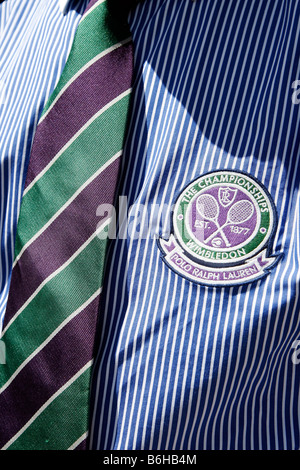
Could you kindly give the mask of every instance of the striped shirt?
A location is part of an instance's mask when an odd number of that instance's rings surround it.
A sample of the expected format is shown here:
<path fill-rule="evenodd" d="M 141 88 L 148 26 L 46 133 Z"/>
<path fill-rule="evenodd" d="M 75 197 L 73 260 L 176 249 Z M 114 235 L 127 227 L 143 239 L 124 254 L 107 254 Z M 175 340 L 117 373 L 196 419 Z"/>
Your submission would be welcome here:
<path fill-rule="evenodd" d="M 125 149 L 119 208 L 124 220 L 117 237 L 112 236 L 100 314 L 101 336 L 93 377 L 91 444 L 92 449 L 294 449 L 300 448 L 300 368 L 297 350 L 300 340 L 299 264 L 300 256 L 299 184 L 300 178 L 299 101 L 297 97 L 297 82 L 300 77 L 300 2 L 295 0 L 199 0 L 194 2 L 178 0 L 145 0 L 129 16 L 135 47 L 135 80 L 132 115 Z M 199 252 L 188 253 L 192 244 L 180 245 L 176 255 L 167 259 L 168 241 L 178 221 L 172 217 L 183 198 L 192 204 L 187 224 L 193 220 L 196 196 L 204 202 L 198 206 L 199 219 L 208 234 L 196 240 L 209 262 L 202 263 Z M 256 248 L 268 229 L 261 223 L 267 212 L 272 228 L 270 251 L 264 251 L 273 267 L 255 278 L 259 257 L 255 254 L 256 265 L 246 269 L 220 262 L 221 258 L 243 256 L 246 234 L 252 231 L 252 249 Z M 237 251 L 225 247 L 238 241 Z M 185 216 L 178 212 L 179 221 Z"/>
<path fill-rule="evenodd" d="M 62 1 L 52 0 L 7 0 L 0 4 L 0 237 L 1 247 L 0 270 L 0 330 L 5 311 L 13 261 L 16 229 L 31 147 L 35 130 L 45 103 L 52 92 L 60 76 L 68 55 L 78 23 L 87 4 L 87 0 Z"/>

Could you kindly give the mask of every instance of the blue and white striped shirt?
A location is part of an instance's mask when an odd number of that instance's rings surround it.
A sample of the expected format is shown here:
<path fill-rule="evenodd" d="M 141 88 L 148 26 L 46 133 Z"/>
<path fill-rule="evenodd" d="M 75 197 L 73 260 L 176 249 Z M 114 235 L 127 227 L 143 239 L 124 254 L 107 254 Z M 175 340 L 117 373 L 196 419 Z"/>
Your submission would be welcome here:
<path fill-rule="evenodd" d="M 44 105 L 59 79 L 70 49 L 78 23 L 87 4 L 87 0 L 75 0 L 70 2 L 53 0 L 7 0 L 0 4 L 0 237 L 1 247 L 0 270 L 0 330 L 6 306 L 14 253 L 14 245 L 17 223 L 31 147 L 35 130 Z"/>
<path fill-rule="evenodd" d="M 194 2 L 177 0 L 146 0 L 131 13 L 130 20 L 135 46 L 136 79 L 132 114 L 126 146 L 121 191 L 122 203 L 129 206 L 128 233 L 111 241 L 100 319 L 102 335 L 94 371 L 91 449 L 298 449 L 300 445 L 300 368 L 299 361 L 300 327 L 299 277 L 300 243 L 299 198 L 300 164 L 299 103 L 295 92 L 300 75 L 300 2 L 296 0 L 200 0 Z M 206 197 L 204 216 L 198 218 L 207 231 L 206 239 L 177 245 L 177 255 L 163 255 L 157 240 L 168 239 L 178 221 L 172 217 L 172 207 L 185 198 L 191 202 L 198 190 Z M 257 265 L 245 268 L 220 263 L 221 257 L 244 255 L 243 242 L 235 252 L 224 246 L 228 237 L 236 245 L 239 236 L 252 230 L 253 250 L 268 230 L 260 224 L 264 213 L 272 213 L 273 232 L 269 262 L 277 262 L 261 276 L 246 282 L 236 278 L 256 273 Z M 215 286 L 210 276 L 224 280 L 235 277 L 235 284 Z M 188 247 L 196 245 L 209 260 L 207 264 L 200 261 L 200 250 L 188 254 Z M 178 211 L 178 219 L 192 224 L 194 202 L 189 217 Z M 218 215 L 223 217 L 226 211 L 229 223 L 223 218 L 223 233 L 217 229 Z M 246 186 L 257 196 L 247 203 Z M 233 203 L 234 196 L 242 198 L 243 206 Z M 217 235 L 209 245 L 209 230 Z M 214 252 L 214 244 L 225 249 Z M 250 261 L 260 262 L 256 254 Z M 152 224 L 150 208 L 155 216 Z M 192 273 L 200 282 L 191 279 Z"/>

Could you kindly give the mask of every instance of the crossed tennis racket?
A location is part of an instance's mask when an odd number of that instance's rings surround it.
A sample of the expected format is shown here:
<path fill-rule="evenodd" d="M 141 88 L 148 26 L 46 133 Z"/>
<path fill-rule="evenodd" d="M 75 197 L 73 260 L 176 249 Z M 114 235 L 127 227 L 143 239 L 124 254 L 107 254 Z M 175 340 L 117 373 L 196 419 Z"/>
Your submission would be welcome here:
<path fill-rule="evenodd" d="M 204 218 L 215 223 L 217 230 L 210 235 L 204 242 L 207 243 L 217 234 L 220 233 L 227 247 L 230 247 L 231 245 L 223 230 L 227 225 L 234 224 L 240 224 L 245 222 L 249 220 L 252 216 L 254 211 L 254 207 L 252 203 L 245 199 L 236 202 L 229 210 L 227 214 L 227 218 L 225 223 L 221 226 L 219 225 L 218 220 L 219 215 L 220 211 L 220 207 L 215 197 L 209 194 L 203 194 L 198 197 L 197 202 L 197 209 L 200 215 Z"/>

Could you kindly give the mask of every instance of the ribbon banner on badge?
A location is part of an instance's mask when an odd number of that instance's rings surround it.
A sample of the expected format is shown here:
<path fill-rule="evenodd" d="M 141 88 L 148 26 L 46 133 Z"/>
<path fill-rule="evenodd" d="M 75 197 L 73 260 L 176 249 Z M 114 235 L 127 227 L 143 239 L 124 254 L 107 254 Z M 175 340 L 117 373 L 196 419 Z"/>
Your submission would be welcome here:
<path fill-rule="evenodd" d="M 282 257 L 282 253 L 272 254 L 272 243 L 277 227 L 277 211 L 271 196 L 265 187 L 253 176 L 237 171 L 224 170 L 207 173 L 191 183 L 188 187 L 183 190 L 176 202 L 173 214 L 172 225 L 172 232 L 168 241 L 160 237 L 159 244 L 165 263 L 178 274 L 194 282 L 211 286 L 232 286 L 255 281 L 267 275 Z"/>

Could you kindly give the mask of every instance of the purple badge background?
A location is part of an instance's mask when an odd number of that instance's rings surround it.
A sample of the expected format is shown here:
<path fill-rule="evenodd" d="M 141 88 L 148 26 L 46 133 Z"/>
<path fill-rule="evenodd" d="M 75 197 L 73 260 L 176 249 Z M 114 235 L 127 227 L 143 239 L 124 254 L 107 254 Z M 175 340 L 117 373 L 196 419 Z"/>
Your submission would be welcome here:
<path fill-rule="evenodd" d="M 244 199 L 250 201 L 256 208 L 256 206 L 248 195 L 239 188 L 222 184 L 207 188 L 207 189 L 201 192 L 201 195 L 206 194 L 212 195 L 216 200 L 219 206 L 219 213 L 218 222 L 220 227 L 226 223 L 228 211 L 236 202 Z M 209 221 L 207 228 L 196 228 L 195 225 L 196 220 L 201 221 L 208 221 L 201 216 L 197 210 L 197 200 L 200 194 L 199 193 L 192 203 L 192 207 L 189 211 L 188 218 L 189 229 L 193 234 L 195 238 L 205 246 L 215 249 L 217 248 L 222 249 L 227 248 L 219 231 L 215 236 L 222 240 L 222 244 L 218 247 L 212 245 L 213 238 L 206 244 L 204 242 L 211 234 L 217 230 L 217 226 L 213 221 Z M 239 224 L 228 224 L 223 230 L 227 238 L 231 245 L 230 249 L 233 249 L 237 246 L 245 242 L 250 238 L 254 231 L 257 223 L 257 214 L 255 209 L 252 217 L 246 222 Z M 219 188 L 237 189 L 237 193 L 231 204 L 224 208 L 219 201 Z M 249 229 L 249 233 L 245 234 L 244 233 L 238 234 L 230 231 L 233 225 Z"/>

